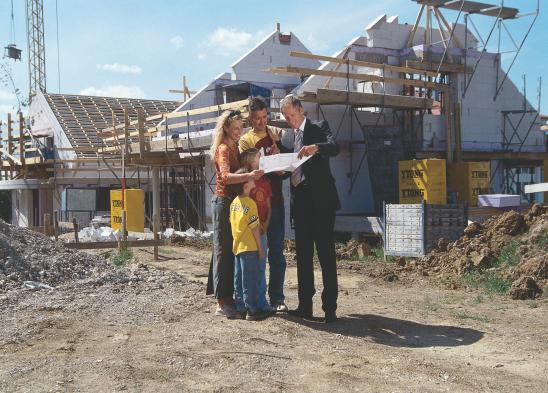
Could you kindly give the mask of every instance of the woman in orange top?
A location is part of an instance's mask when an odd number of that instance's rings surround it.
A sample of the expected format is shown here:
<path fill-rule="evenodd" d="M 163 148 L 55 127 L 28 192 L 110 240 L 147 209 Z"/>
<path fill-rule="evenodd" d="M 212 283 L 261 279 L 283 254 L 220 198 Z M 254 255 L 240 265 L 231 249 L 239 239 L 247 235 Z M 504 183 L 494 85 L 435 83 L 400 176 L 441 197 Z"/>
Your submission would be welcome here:
<path fill-rule="evenodd" d="M 257 180 L 263 176 L 263 171 L 256 170 L 249 173 L 235 174 L 239 167 L 239 156 L 238 143 L 242 129 L 242 117 L 240 111 L 225 111 L 219 118 L 216 126 L 212 145 L 210 151 L 211 158 L 214 163 L 216 172 L 216 187 L 212 200 L 213 242 L 213 250 L 207 294 L 213 293 L 218 302 L 218 306 L 215 315 L 232 318 L 237 316 L 233 304 L 234 278 L 234 256 L 232 250 L 233 242 L 229 217 L 231 203 L 235 196 L 226 185 L 247 182 L 251 180 Z"/>

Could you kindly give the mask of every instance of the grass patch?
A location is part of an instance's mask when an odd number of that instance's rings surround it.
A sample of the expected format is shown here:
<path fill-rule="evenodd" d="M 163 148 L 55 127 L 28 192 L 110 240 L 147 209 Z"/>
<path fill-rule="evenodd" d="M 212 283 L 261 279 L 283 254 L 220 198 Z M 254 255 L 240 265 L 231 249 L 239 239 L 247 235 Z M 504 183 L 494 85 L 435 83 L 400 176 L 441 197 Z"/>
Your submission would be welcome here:
<path fill-rule="evenodd" d="M 527 301 L 527 306 L 532 309 L 538 308 L 538 302 L 537 302 L 534 300 L 529 300 L 531 301 Z"/>
<path fill-rule="evenodd" d="M 498 259 L 499 265 L 504 264 L 508 266 L 516 266 L 519 262 L 520 258 L 517 252 L 519 246 L 519 242 L 515 240 L 511 240 L 507 245 L 503 247 L 501 251 Z"/>
<path fill-rule="evenodd" d="M 473 299 L 473 303 L 476 304 L 480 304 L 484 302 L 484 299 L 482 295 L 478 295 Z"/>
<path fill-rule="evenodd" d="M 511 286 L 511 281 L 508 280 L 501 277 L 495 273 L 476 270 L 465 274 L 462 278 L 463 282 L 468 286 L 474 288 L 481 288 L 485 290 L 490 293 L 497 294 L 507 294 Z"/>
<path fill-rule="evenodd" d="M 377 259 L 384 260 L 384 251 L 383 247 L 379 245 L 379 246 L 372 248 L 371 252 L 374 258 Z M 387 256 L 386 259 L 387 262 L 394 262 L 396 258 L 393 256 Z"/>
<path fill-rule="evenodd" d="M 548 247 L 548 232 L 543 232 L 541 236 L 536 240 L 536 244 L 541 248 L 544 248 Z"/>
<path fill-rule="evenodd" d="M 124 265 L 133 258 L 133 254 L 131 250 L 130 249 L 126 249 L 119 252 L 111 256 L 111 260 L 114 265 L 118 266 L 122 266 Z"/>
<path fill-rule="evenodd" d="M 160 253 L 168 255 L 176 254 L 177 252 L 171 248 L 159 247 L 159 249 L 158 249 Z"/>
<path fill-rule="evenodd" d="M 470 314 L 465 311 L 458 311 L 453 314 L 455 318 L 462 319 L 469 319 L 482 322 L 489 322 L 489 320 L 487 317 L 476 315 Z"/>
<path fill-rule="evenodd" d="M 425 297 L 423 305 L 424 309 L 430 312 L 434 312 L 440 309 L 440 305 L 434 302 L 428 297 Z"/>

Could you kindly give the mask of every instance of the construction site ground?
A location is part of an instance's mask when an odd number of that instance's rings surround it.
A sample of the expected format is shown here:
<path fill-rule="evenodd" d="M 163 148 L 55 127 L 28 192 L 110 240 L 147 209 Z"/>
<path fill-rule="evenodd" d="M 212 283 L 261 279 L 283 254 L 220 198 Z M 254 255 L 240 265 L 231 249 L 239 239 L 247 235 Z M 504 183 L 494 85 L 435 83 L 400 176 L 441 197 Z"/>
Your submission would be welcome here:
<path fill-rule="evenodd" d="M 363 261 L 339 262 L 339 322 L 327 325 L 317 321 L 305 321 L 281 314 L 264 321 L 229 320 L 214 316 L 215 306 L 213 299 L 204 295 L 210 255 L 208 247 L 167 246 L 160 248 L 160 261 L 153 262 L 152 249 L 135 249 L 132 264 L 136 270 L 177 272 L 187 279 L 175 280 L 165 278 L 98 285 L 66 284 L 54 290 L 33 291 L 20 289 L 0 293 L 0 391 L 66 391 L 315 392 L 545 392 L 548 385 L 548 299 L 544 296 L 534 300 L 520 301 L 478 290 L 446 289 L 434 282 L 432 278 L 416 274 L 388 276 L 382 273 L 390 262 L 372 258 Z M 287 304 L 291 308 L 297 305 L 297 281 L 294 261 L 290 259 L 286 279 Z M 315 316 L 322 316 L 319 298 L 321 275 L 316 267 L 317 294 L 314 309 Z"/>

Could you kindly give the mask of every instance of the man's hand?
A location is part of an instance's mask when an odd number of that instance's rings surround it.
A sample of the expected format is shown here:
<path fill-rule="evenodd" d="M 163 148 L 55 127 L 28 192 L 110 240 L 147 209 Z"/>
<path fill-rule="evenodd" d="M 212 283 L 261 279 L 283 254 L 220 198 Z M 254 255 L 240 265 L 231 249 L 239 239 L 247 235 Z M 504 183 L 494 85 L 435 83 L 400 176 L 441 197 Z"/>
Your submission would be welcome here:
<path fill-rule="evenodd" d="M 270 155 L 279 154 L 280 152 L 280 151 L 277 145 L 275 144 L 277 143 L 273 143 L 271 146 L 270 151 Z"/>
<path fill-rule="evenodd" d="M 258 180 L 264 175 L 264 171 L 260 170 L 254 170 L 249 174 L 254 181 Z"/>
<path fill-rule="evenodd" d="M 317 153 L 319 149 L 317 145 L 316 144 L 312 144 L 314 145 L 303 146 L 299 152 L 298 153 L 298 158 L 300 159 L 304 156 L 309 156 L 313 155 Z"/>

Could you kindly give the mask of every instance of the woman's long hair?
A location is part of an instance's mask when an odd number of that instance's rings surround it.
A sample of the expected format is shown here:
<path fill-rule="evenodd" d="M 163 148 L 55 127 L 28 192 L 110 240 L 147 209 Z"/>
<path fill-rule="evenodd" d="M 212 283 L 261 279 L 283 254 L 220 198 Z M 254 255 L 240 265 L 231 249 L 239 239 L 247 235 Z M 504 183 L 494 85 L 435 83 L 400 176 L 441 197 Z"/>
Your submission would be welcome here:
<path fill-rule="evenodd" d="M 228 128 L 232 122 L 237 120 L 241 121 L 242 117 L 240 111 L 228 110 L 222 113 L 219 117 L 216 124 L 213 140 L 210 150 L 210 156 L 212 161 L 214 161 L 216 151 L 218 147 L 222 142 L 226 134 L 225 128 Z"/>

